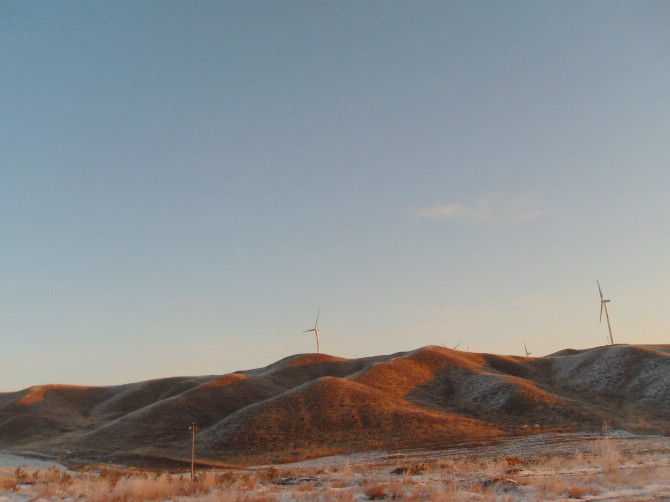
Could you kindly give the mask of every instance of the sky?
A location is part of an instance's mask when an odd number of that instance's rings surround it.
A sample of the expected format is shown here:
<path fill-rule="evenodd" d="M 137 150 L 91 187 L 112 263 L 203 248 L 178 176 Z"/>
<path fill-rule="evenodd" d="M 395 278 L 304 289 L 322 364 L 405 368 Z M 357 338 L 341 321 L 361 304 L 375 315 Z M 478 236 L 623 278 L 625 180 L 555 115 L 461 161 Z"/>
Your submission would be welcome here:
<path fill-rule="evenodd" d="M 392 353 L 440 344 L 465 350 L 523 356 L 523 342 L 534 356 L 607 344 L 607 325 L 599 322 L 598 278 L 608 303 L 615 342 L 635 344 L 670 343 L 667 311 L 670 245 L 670 5 L 661 1 L 461 2 L 337 1 L 206 1 L 116 2 L 0 0 L 0 392 L 42 384 L 111 385 L 171 376 L 219 374 L 264 366 L 289 355 L 316 351 L 312 329 L 318 310 L 322 353 L 349 358 Z"/>

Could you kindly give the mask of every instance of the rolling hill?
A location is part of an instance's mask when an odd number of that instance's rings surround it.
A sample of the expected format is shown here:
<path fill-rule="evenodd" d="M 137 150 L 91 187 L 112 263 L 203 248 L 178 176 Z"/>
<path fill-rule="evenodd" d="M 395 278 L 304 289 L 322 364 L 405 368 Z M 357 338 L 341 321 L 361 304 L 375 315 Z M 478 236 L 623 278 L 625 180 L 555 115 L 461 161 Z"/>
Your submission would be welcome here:
<path fill-rule="evenodd" d="M 109 387 L 38 386 L 12 393 L 0 393 L 0 448 L 34 450 L 89 461 L 135 464 L 183 460 L 190 457 L 190 422 L 198 424 L 197 449 L 199 459 L 235 463 L 282 462 L 323 455 L 375 449 L 442 448 L 459 443 L 556 430 L 600 430 L 606 421 L 611 427 L 670 435 L 670 346 L 617 345 L 583 350 L 568 349 L 546 357 L 531 358 L 462 352 L 432 345 L 409 352 L 349 360 L 322 354 L 297 354 L 262 368 L 223 375 L 169 378 Z"/>

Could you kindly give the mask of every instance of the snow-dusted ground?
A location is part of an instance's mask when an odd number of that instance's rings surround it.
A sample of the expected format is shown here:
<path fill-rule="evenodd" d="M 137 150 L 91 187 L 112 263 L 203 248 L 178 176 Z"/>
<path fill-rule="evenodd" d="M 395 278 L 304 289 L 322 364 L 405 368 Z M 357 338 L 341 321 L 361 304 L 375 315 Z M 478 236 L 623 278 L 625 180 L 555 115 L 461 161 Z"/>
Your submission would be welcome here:
<path fill-rule="evenodd" d="M 0 492 L 0 502 L 22 502 L 32 500 L 74 501 L 79 500 L 177 500 L 181 501 L 248 500 L 369 500 L 373 499 L 414 500 L 510 500 L 531 502 L 549 500 L 572 501 L 577 500 L 600 501 L 630 500 L 635 501 L 670 501 L 670 437 L 632 435 L 621 430 L 606 434 L 542 434 L 484 444 L 466 445 L 437 451 L 417 450 L 389 453 L 379 452 L 328 457 L 290 464 L 254 467 L 244 471 L 223 471 L 203 473 L 198 484 L 191 484 L 187 475 L 131 474 L 113 476 L 91 472 L 73 473 L 73 480 L 60 481 L 54 470 L 33 473 L 35 482 L 12 487 L 12 466 L 0 469 L 0 479 L 8 488 Z M 51 474 L 51 489 L 46 481 Z"/>
<path fill-rule="evenodd" d="M 568 500 L 610 501 L 619 500 L 652 501 L 670 501 L 670 437 L 633 435 L 625 431 L 612 431 L 605 435 L 589 433 L 544 434 L 503 440 L 495 443 L 463 446 L 440 451 L 412 450 L 396 453 L 367 453 L 327 457 L 281 466 L 288 469 L 294 468 L 299 472 L 304 471 L 337 473 L 342 471 L 369 484 L 377 483 L 387 498 L 404 498 L 434 500 L 513 500 L 517 501 Z M 424 471 L 414 475 L 392 476 L 390 471 L 403 467 L 411 470 L 413 466 Z M 371 498 L 364 491 L 354 498 L 365 500 Z"/>
<path fill-rule="evenodd" d="M 54 465 L 60 468 L 65 469 L 62 465 L 55 463 L 55 462 L 30 456 L 22 456 L 18 454 L 4 451 L 0 451 L 0 468 L 14 468 L 18 467 L 34 469 L 47 469 Z"/>
<path fill-rule="evenodd" d="M 310 468 L 321 469 L 336 468 L 343 465 L 368 465 L 383 464 L 404 459 L 412 459 L 416 461 L 427 461 L 446 458 L 476 458 L 484 460 L 515 456 L 526 457 L 544 454 L 560 455 L 565 456 L 591 452 L 598 441 L 603 439 L 603 433 L 577 433 L 541 434 L 476 443 L 468 443 L 443 449 L 410 449 L 388 453 L 384 452 L 370 452 L 330 456 L 289 464 L 281 464 L 285 468 Z M 625 431 L 611 431 L 607 436 L 616 441 L 620 447 L 632 452 L 644 452 L 656 445 L 660 448 L 670 448 L 670 438 L 662 436 L 645 436 L 635 435 Z"/>

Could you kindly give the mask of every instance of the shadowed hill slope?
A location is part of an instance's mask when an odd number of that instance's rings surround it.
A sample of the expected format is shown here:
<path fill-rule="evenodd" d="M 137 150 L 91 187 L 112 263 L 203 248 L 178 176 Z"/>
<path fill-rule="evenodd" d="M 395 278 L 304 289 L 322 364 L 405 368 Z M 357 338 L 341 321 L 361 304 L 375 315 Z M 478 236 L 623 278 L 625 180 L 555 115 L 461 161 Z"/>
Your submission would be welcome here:
<path fill-rule="evenodd" d="M 251 457 L 263 455 L 271 444 L 271 460 L 280 461 L 300 458 L 306 451 L 313 457 L 345 451 L 386 448 L 395 443 L 406 442 L 409 432 L 414 442 L 425 443 L 438 438 L 442 441 L 462 441 L 465 436 L 474 440 L 499 436 L 503 433 L 494 425 L 452 414 L 441 413 L 420 407 L 404 399 L 396 399 L 381 391 L 345 378 L 321 377 L 289 391 L 239 411 L 207 429 L 202 436 L 203 451 L 213 456 L 224 455 L 231 451 L 241 451 Z"/>
<path fill-rule="evenodd" d="M 199 426 L 198 451 L 200 458 L 239 462 L 280 461 L 353 451 L 447 446 L 454 443 L 558 429 L 598 431 L 606 420 L 613 427 L 670 434 L 670 346 L 618 346 L 575 351 L 568 349 L 548 357 L 532 358 L 470 353 L 432 346 L 409 352 L 357 359 L 346 359 L 320 354 L 304 354 L 288 357 L 266 367 L 219 376 L 178 377 L 110 387 L 40 386 L 13 393 L 0 394 L 0 448 L 26 448 L 56 452 L 68 450 L 81 458 L 98 459 L 139 456 L 187 458 L 190 452 L 188 425 L 193 421 Z"/>

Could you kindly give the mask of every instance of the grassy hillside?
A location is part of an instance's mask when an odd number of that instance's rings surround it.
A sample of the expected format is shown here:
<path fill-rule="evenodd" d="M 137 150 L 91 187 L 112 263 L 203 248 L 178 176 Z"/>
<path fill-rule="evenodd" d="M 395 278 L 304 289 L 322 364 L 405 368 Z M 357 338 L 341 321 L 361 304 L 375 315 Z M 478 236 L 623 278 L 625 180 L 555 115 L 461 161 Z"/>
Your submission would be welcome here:
<path fill-rule="evenodd" d="M 134 458 L 189 458 L 190 450 L 189 423 L 198 423 L 198 455 L 205 460 L 235 462 L 283 461 L 353 451 L 431 447 L 553 430 L 599 430 L 606 421 L 613 427 L 670 435 L 670 346 L 619 346 L 576 351 L 569 349 L 547 357 L 530 358 L 471 353 L 431 346 L 410 352 L 348 360 L 322 354 L 300 354 L 262 368 L 219 376 L 177 377 L 110 387 L 37 386 L 19 392 L 0 394 L 0 447 L 57 452 L 70 451 L 70 455 L 98 459 L 120 459 L 132 463 Z"/>

